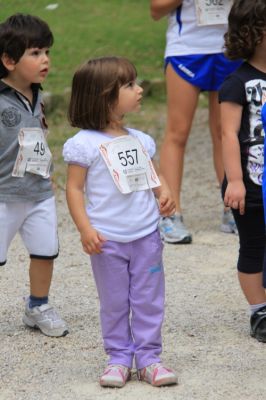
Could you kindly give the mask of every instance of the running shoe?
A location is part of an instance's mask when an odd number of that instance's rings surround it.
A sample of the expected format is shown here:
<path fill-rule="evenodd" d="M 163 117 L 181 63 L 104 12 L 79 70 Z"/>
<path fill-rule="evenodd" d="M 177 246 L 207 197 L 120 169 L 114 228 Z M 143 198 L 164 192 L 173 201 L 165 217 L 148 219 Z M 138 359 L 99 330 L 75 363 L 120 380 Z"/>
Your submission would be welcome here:
<path fill-rule="evenodd" d="M 68 329 L 64 320 L 62 320 L 58 313 L 53 307 L 48 304 L 43 305 L 34 307 L 29 309 L 29 303 L 27 299 L 25 307 L 25 313 L 22 320 L 24 324 L 30 328 L 39 329 L 44 335 L 54 337 L 59 337 L 64 336 L 68 334 Z"/>
<path fill-rule="evenodd" d="M 112 365 L 108 365 L 100 379 L 100 385 L 103 387 L 108 387 L 119 388 L 123 387 L 130 378 L 131 377 L 131 373 L 129 368 L 122 365 L 118 365 L 114 364 Z"/>
<path fill-rule="evenodd" d="M 225 209 L 223 212 L 222 219 L 222 223 L 220 227 L 220 230 L 225 233 L 229 233 L 238 234 L 237 226 L 236 225 L 231 209 Z"/>
<path fill-rule="evenodd" d="M 138 376 L 139 380 L 144 381 L 152 385 L 157 387 L 161 386 L 165 386 L 177 384 L 177 378 L 174 372 L 170 369 L 165 367 L 160 363 L 154 363 L 140 370 L 138 370 Z"/>
<path fill-rule="evenodd" d="M 250 335 L 255 338 L 259 341 L 265 343 L 266 341 L 266 306 L 264 306 L 258 310 L 251 316 L 250 321 Z"/>
<path fill-rule="evenodd" d="M 183 218 L 181 214 L 175 214 L 168 217 L 161 217 L 159 224 L 159 228 L 161 237 L 165 242 L 175 244 L 188 244 L 192 242 L 192 236 L 184 225 Z"/>

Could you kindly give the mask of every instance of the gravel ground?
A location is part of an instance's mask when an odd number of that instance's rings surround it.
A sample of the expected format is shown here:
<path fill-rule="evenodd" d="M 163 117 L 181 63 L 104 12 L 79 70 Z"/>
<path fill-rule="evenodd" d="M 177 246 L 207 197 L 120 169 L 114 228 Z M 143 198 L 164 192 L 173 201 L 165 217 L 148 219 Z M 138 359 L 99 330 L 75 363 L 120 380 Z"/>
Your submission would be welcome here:
<path fill-rule="evenodd" d="M 56 264 L 50 298 L 69 325 L 70 334 L 64 338 L 48 338 L 36 331 L 32 331 L 24 327 L 21 320 L 23 312 L 23 296 L 28 293 L 27 255 L 18 236 L 10 248 L 7 265 L 1 269 L 1 314 L 0 331 L 1 339 L 0 368 L 0 400 L 75 400 L 117 399 L 190 400 L 259 400 L 265 398 L 265 345 L 257 342 L 249 336 L 249 320 L 246 303 L 238 286 L 235 268 L 238 244 L 237 236 L 219 233 L 222 206 L 212 166 L 210 138 L 206 127 L 206 111 L 198 111 L 188 146 L 185 169 L 183 202 L 186 206 L 184 213 L 186 223 L 193 233 L 193 245 L 165 245 L 164 257 L 166 276 L 166 313 L 163 331 L 164 348 L 163 361 L 177 371 L 179 386 L 166 388 L 154 388 L 144 382 L 138 382 L 136 376 L 122 389 L 102 389 L 97 382 L 107 360 L 102 347 L 98 316 L 98 300 L 87 256 L 82 252 L 78 235 L 69 217 L 63 191 L 58 190 L 59 233 L 61 246 L 61 252 Z"/>

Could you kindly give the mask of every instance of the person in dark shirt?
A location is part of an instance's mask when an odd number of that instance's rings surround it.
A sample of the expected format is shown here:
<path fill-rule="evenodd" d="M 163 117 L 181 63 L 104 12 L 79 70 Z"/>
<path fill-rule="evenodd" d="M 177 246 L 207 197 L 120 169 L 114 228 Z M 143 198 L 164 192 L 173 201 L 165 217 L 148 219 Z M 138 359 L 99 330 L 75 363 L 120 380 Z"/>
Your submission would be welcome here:
<path fill-rule="evenodd" d="M 226 54 L 232 60 L 240 58 L 246 60 L 240 67 L 225 80 L 219 92 L 219 100 L 221 104 L 222 128 L 222 143 L 225 171 L 226 175 L 222 187 L 222 193 L 225 205 L 231 207 L 239 233 L 239 239 L 238 276 L 241 288 L 250 306 L 250 334 L 259 341 L 266 342 L 266 296 L 263 284 L 263 267 L 265 255 L 266 242 L 262 188 L 262 182 L 264 163 L 264 140 L 265 134 L 261 118 L 261 110 L 266 100 L 266 2 L 262 0 L 257 0 L 253 3 L 248 0 L 236 0 L 233 5 L 229 17 L 228 31 L 225 35 Z"/>

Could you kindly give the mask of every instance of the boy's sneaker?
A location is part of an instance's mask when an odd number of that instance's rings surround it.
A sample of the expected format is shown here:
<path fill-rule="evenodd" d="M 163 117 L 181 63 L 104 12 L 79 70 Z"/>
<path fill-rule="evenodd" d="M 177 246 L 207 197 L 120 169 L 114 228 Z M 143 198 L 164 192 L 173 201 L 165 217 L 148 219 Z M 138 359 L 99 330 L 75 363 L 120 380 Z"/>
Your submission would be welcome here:
<path fill-rule="evenodd" d="M 229 233 L 238 234 L 237 226 L 236 225 L 231 209 L 227 209 L 223 211 L 222 219 L 222 223 L 220 227 L 220 230 L 225 233 Z"/>
<path fill-rule="evenodd" d="M 61 319 L 56 310 L 51 306 L 47 304 L 42 305 L 31 308 L 29 308 L 28 301 L 26 301 L 25 309 L 25 313 L 22 320 L 24 324 L 31 328 L 39 329 L 42 333 L 48 336 L 55 337 L 59 337 L 64 336 L 68 334 L 68 330 L 65 321 Z"/>
<path fill-rule="evenodd" d="M 185 226 L 183 222 L 183 218 L 181 214 L 175 214 L 168 217 L 162 217 L 159 223 L 159 227 L 161 238 L 166 242 L 174 244 L 188 244 L 192 242 L 192 237 Z"/>
<path fill-rule="evenodd" d="M 103 387 L 108 387 L 119 388 L 123 387 L 130 378 L 131 377 L 131 373 L 129 368 L 122 365 L 118 365 L 112 364 L 114 365 L 108 365 L 100 379 L 100 385 Z"/>
<path fill-rule="evenodd" d="M 165 367 L 160 363 L 154 363 L 140 370 L 138 370 L 138 376 L 139 380 L 148 382 L 150 384 L 157 387 L 177 384 L 177 378 L 174 372 L 170 369 Z"/>
<path fill-rule="evenodd" d="M 251 316 L 250 321 L 250 335 L 258 340 L 258 341 L 266 343 L 266 306 L 264 306 L 258 310 Z"/>

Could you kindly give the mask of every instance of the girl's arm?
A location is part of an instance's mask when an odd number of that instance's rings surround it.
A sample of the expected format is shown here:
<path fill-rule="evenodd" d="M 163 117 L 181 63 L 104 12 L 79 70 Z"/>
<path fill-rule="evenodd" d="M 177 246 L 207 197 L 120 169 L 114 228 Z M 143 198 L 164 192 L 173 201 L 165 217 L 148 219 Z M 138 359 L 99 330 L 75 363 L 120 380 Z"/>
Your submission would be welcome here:
<path fill-rule="evenodd" d="M 243 107 L 235 103 L 227 102 L 221 102 L 221 109 L 222 133 L 222 146 L 224 166 L 228 184 L 225 194 L 224 201 L 225 205 L 235 209 L 239 209 L 240 214 L 244 214 L 245 208 L 245 202 L 246 190 L 243 181 L 243 175 L 241 163 L 240 144 L 239 146 L 238 134 L 240 127 Z"/>
<path fill-rule="evenodd" d="M 182 0 L 150 0 L 150 11 L 151 17 L 155 20 L 159 20 L 170 12 L 172 11 L 182 4 Z"/>
<path fill-rule="evenodd" d="M 86 212 L 84 196 L 84 187 L 87 173 L 89 169 L 69 163 L 67 173 L 66 196 L 69 210 L 72 218 L 77 228 L 80 233 L 81 240 L 84 251 L 89 254 L 100 253 L 102 244 L 105 240 L 102 235 L 93 228 L 90 223 L 88 216 Z"/>
<path fill-rule="evenodd" d="M 159 171 L 158 167 L 154 160 L 152 160 L 153 164 L 153 165 L 160 180 L 161 184 L 162 185 L 153 189 L 155 196 L 158 200 L 160 214 L 165 217 L 171 215 L 175 212 L 175 203 L 172 196 L 169 188 L 164 178 Z"/>

